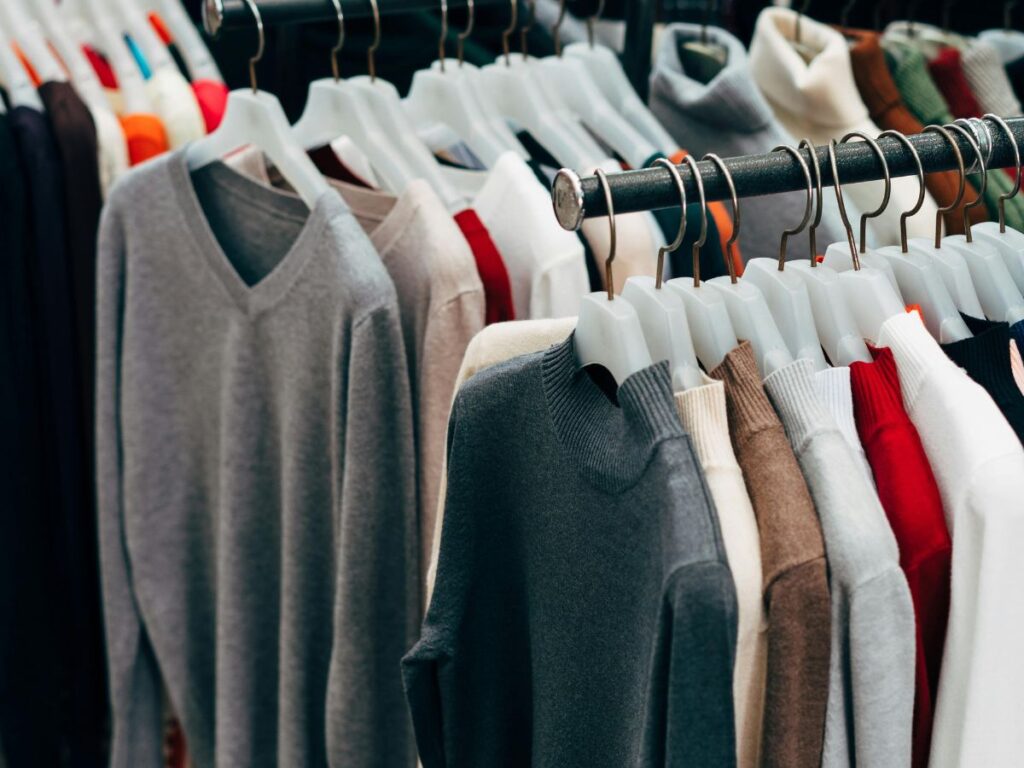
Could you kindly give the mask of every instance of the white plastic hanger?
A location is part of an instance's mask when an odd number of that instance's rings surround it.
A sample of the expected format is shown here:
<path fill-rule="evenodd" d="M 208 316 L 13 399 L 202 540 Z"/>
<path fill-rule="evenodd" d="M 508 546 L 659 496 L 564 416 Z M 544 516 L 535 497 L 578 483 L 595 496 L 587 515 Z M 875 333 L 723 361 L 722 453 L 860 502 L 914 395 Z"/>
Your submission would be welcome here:
<path fill-rule="evenodd" d="M 352 90 L 388 142 L 392 151 L 403 154 L 403 160 L 412 170 L 416 178 L 421 178 L 428 182 L 451 213 L 463 210 L 466 206 L 466 201 L 442 174 L 437 160 L 419 138 L 404 109 L 397 90 L 394 85 L 376 77 L 375 54 L 381 38 L 380 16 L 377 0 L 371 0 L 375 30 L 374 42 L 368 51 L 368 63 L 369 75 L 350 78 L 346 83 L 346 87 Z M 370 161 L 376 162 L 374 153 Z"/>
<path fill-rule="evenodd" d="M 53 0 L 33 0 L 32 7 L 38 20 L 41 24 L 50 43 L 54 46 L 69 72 L 76 90 L 85 102 L 92 107 L 109 108 L 103 88 L 98 77 L 80 47 L 74 41 L 71 33 Z"/>
<path fill-rule="evenodd" d="M 727 254 L 728 275 L 714 278 L 703 284 L 719 294 L 723 300 L 730 319 L 730 327 L 738 339 L 749 341 L 762 377 L 766 377 L 776 370 L 790 363 L 793 359 L 759 288 L 751 282 L 737 279 L 732 264 L 732 255 L 730 247 Z M 700 179 L 699 171 L 691 156 L 687 155 L 685 159 L 695 178 Z M 698 262 L 698 243 L 694 246 L 694 273 L 699 275 Z M 731 177 L 726 170 L 723 174 L 729 185 L 731 193 L 735 194 Z M 702 213 L 706 216 L 701 185 Z M 703 227 L 700 243 L 701 245 L 707 232 Z M 721 172 L 724 166 L 719 160 L 716 164 Z M 695 276 L 694 285 L 698 284 Z"/>
<path fill-rule="evenodd" d="M 545 57 L 536 63 L 545 81 L 551 85 L 565 105 L 587 126 L 628 163 L 633 167 L 642 167 L 658 151 L 653 144 L 615 110 L 593 80 L 587 67 L 582 60 L 562 56 L 560 51 L 558 55 Z M 593 48 L 593 28 L 603 10 L 604 0 L 600 0 L 596 13 L 587 19 L 588 41 Z"/>
<path fill-rule="evenodd" d="M 411 181 L 417 178 L 416 172 L 404 159 L 402 154 L 391 148 L 383 130 L 376 122 L 373 112 L 367 108 L 354 89 L 339 77 L 338 56 L 345 40 L 344 21 L 339 0 L 332 0 L 336 9 L 339 31 L 337 43 L 331 51 L 332 77 L 315 80 L 310 84 L 304 112 L 291 130 L 295 139 L 306 151 L 326 145 L 343 135 L 352 140 L 367 158 L 376 177 L 387 191 L 398 195 Z"/>
<path fill-rule="evenodd" d="M 224 117 L 220 125 L 213 133 L 188 145 L 186 150 L 189 169 L 193 171 L 220 159 L 230 152 L 248 145 L 255 146 L 270 159 L 308 207 L 312 209 L 319 198 L 330 190 L 326 181 L 291 133 L 291 127 L 279 102 L 273 95 L 257 89 L 255 66 L 262 57 L 265 45 L 264 29 L 262 19 L 254 0 L 245 0 L 256 21 L 259 38 L 258 50 L 249 62 L 251 90 L 241 89 L 230 92 Z"/>
<path fill-rule="evenodd" d="M 935 339 L 941 343 L 947 343 L 971 337 L 971 332 L 961 316 L 941 277 L 929 259 L 909 249 L 906 226 L 907 219 L 918 211 L 925 198 L 925 184 L 923 167 L 914 145 L 903 135 L 895 131 L 884 131 L 879 138 L 889 136 L 902 143 L 914 160 L 917 168 L 920 189 L 918 201 L 914 208 L 901 215 L 901 246 L 886 246 L 875 250 L 878 255 L 887 260 L 895 275 L 905 303 L 919 305 L 926 326 Z M 959 163 L 960 183 L 958 194 L 949 206 L 939 209 L 936 214 L 936 242 L 941 238 L 943 215 L 960 204 L 965 190 L 965 178 L 962 158 L 954 141 L 953 146 Z"/>
<path fill-rule="evenodd" d="M 843 197 L 835 151 L 837 143 L 834 139 L 829 142 L 829 156 L 836 196 L 842 220 L 847 233 L 848 246 L 854 269 L 847 271 L 838 272 L 838 279 L 844 291 L 849 306 L 862 336 L 867 339 L 877 341 L 883 324 L 888 319 L 904 312 L 903 302 L 885 274 L 877 269 L 861 265 Z M 891 189 L 891 179 L 884 154 L 873 139 L 867 138 L 868 142 L 879 157 L 883 167 L 886 183 L 883 206 L 877 212 L 862 215 L 862 231 L 865 218 L 880 213 L 888 202 Z"/>
<path fill-rule="evenodd" d="M 19 0 L 4 0 L 0 5 L 0 13 L 11 40 L 16 41 L 42 82 L 67 82 L 67 75 L 49 47 L 39 24 L 26 13 Z"/>
<path fill-rule="evenodd" d="M 129 35 L 142 53 L 152 73 L 165 68 L 178 70 L 168 50 L 134 0 L 106 0 L 109 11 L 118 15 L 114 18 L 119 18 L 122 31 Z"/>
<path fill-rule="evenodd" d="M 223 83 L 223 78 L 209 50 L 195 26 L 182 6 L 180 0 L 149 0 L 149 9 L 158 12 L 167 25 L 184 60 L 193 82 L 202 80 Z"/>
<path fill-rule="evenodd" d="M 9 40 L 6 35 L 5 19 L 0 15 L 0 76 L 8 92 L 8 98 L 12 106 L 16 107 L 20 106 L 30 108 L 40 112 L 45 111 L 41 99 L 27 72 L 13 51 Z"/>
<path fill-rule="evenodd" d="M 872 358 L 851 314 L 846 297 L 835 270 L 817 263 L 816 230 L 820 223 L 823 211 L 823 195 L 820 171 L 814 145 L 807 139 L 802 139 L 798 147 L 808 149 L 814 178 L 816 200 L 815 217 L 808 230 L 809 248 L 810 257 L 807 262 L 797 261 L 788 265 L 788 271 L 804 282 L 809 296 L 818 338 L 829 360 L 836 366 L 846 366 L 855 361 L 870 362 Z"/>
<path fill-rule="evenodd" d="M 987 114 L 983 117 L 996 123 L 1007 135 L 1011 143 L 1018 172 L 1015 183 L 1011 191 L 1000 196 L 999 201 L 999 222 L 981 222 L 973 227 L 974 234 L 981 240 L 995 246 L 1002 257 L 1018 289 L 1024 293 L 1024 233 L 1006 226 L 1005 203 L 1019 193 L 1024 169 L 1021 164 L 1021 153 L 1012 131 L 1002 118 L 993 114 Z"/>
<path fill-rule="evenodd" d="M 782 233 L 778 262 L 765 258 L 752 259 L 746 264 L 743 280 L 757 286 L 761 291 L 790 353 L 797 359 L 804 358 L 811 360 L 815 370 L 823 370 L 829 367 L 822 352 L 815 325 L 815 320 L 806 285 L 800 277 L 785 271 L 788 238 L 803 231 L 811 217 L 813 204 L 812 193 L 813 185 L 809 169 L 801 154 L 794 147 L 780 146 L 771 151 L 786 151 L 799 162 L 807 182 L 807 197 L 805 211 L 802 221 L 795 227 Z"/>
<path fill-rule="evenodd" d="M 610 372 L 617 384 L 621 385 L 628 377 L 652 365 L 652 360 L 638 315 L 632 304 L 614 296 L 612 269 L 616 248 L 614 205 L 605 173 L 599 168 L 594 170 L 604 192 L 610 230 L 610 246 L 606 262 L 607 292 L 594 292 L 582 297 L 574 338 L 575 352 L 578 366 L 601 365 Z"/>
<path fill-rule="evenodd" d="M 681 223 L 675 240 L 659 249 L 656 277 L 634 276 L 626 279 L 621 298 L 633 305 L 639 317 L 649 352 L 654 360 L 669 360 L 674 391 L 684 391 L 701 385 L 703 381 L 690 334 L 683 300 L 675 293 L 663 289 L 663 281 L 665 254 L 678 249 L 684 240 L 686 228 L 686 197 L 682 179 L 674 165 L 665 158 L 655 160 L 655 164 L 664 166 L 672 175 L 681 199 Z"/>
<path fill-rule="evenodd" d="M 124 114 L 149 113 L 152 109 L 141 72 L 135 59 L 122 35 L 115 27 L 106 8 L 83 0 L 75 0 L 76 7 L 82 20 L 86 22 L 98 38 L 98 42 L 116 77 Z"/>
<path fill-rule="evenodd" d="M 442 17 L 440 38 L 438 46 L 439 58 L 427 69 L 414 73 L 410 90 L 403 102 L 408 113 L 415 123 L 428 126 L 437 122 L 451 127 L 487 167 L 492 167 L 503 153 L 511 149 L 525 158 L 526 154 L 517 140 L 507 141 L 510 131 L 498 134 L 483 108 L 469 79 L 477 73 L 464 71 L 464 42 L 474 26 L 474 0 L 468 0 L 467 7 L 469 16 L 466 29 L 458 35 L 458 67 L 447 67 L 445 59 L 445 42 L 448 24 L 447 0 L 441 0 Z"/>
<path fill-rule="evenodd" d="M 974 241 L 968 213 L 970 208 L 980 205 L 987 185 L 988 169 L 979 146 L 971 134 L 958 124 L 946 126 L 966 139 L 975 153 L 982 177 L 978 194 L 974 200 L 964 206 L 965 235 L 947 236 L 946 243 L 963 254 L 985 316 L 991 320 L 1013 324 L 1024 319 L 1024 298 L 1016 285 L 996 247 L 986 241 Z"/>
<path fill-rule="evenodd" d="M 693 278 L 677 278 L 666 282 L 667 289 L 680 297 L 683 302 L 696 355 L 708 372 L 721 364 L 727 354 L 739 345 L 722 293 L 701 283 L 700 276 L 700 250 L 705 243 L 707 232 L 707 213 L 702 178 L 695 161 L 687 155 L 685 161 L 689 166 L 698 190 L 702 215 L 700 235 L 692 247 Z M 730 190 L 733 208 L 733 232 L 726 245 L 725 261 L 730 281 L 736 283 L 735 264 L 733 259 L 734 245 L 739 233 L 740 219 L 738 200 L 731 174 L 717 155 L 709 154 L 704 158 L 715 163 L 726 180 Z"/>

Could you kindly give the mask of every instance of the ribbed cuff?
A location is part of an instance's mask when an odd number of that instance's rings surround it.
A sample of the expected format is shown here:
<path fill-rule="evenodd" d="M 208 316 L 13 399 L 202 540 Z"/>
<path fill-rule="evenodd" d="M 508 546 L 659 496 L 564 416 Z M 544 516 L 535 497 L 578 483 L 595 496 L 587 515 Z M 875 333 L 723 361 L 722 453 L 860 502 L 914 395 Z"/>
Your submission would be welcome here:
<path fill-rule="evenodd" d="M 735 349 L 728 353 L 722 363 L 710 372 L 711 376 L 724 382 L 727 400 L 728 419 L 737 444 L 743 443 L 750 437 L 764 429 L 779 425 L 779 419 L 765 393 L 750 343 L 744 341 Z"/>
<path fill-rule="evenodd" d="M 722 467 L 738 467 L 730 438 L 726 404 L 725 385 L 721 382 L 705 376 L 705 384 L 683 392 L 675 392 L 675 402 L 681 422 L 689 435 L 701 465 L 705 469 L 715 466 Z"/>
<path fill-rule="evenodd" d="M 775 371 L 765 379 L 764 386 L 785 428 L 790 441 L 798 455 L 811 435 L 825 426 L 835 426 L 832 416 L 826 409 L 816 388 L 813 365 L 809 359 L 802 358 Z"/>
<path fill-rule="evenodd" d="M 918 313 L 900 313 L 884 322 L 880 334 L 880 345 L 890 347 L 899 372 L 899 380 L 905 403 L 909 404 L 915 401 L 927 377 L 934 371 L 954 367 L 938 344 L 928 333 Z"/>

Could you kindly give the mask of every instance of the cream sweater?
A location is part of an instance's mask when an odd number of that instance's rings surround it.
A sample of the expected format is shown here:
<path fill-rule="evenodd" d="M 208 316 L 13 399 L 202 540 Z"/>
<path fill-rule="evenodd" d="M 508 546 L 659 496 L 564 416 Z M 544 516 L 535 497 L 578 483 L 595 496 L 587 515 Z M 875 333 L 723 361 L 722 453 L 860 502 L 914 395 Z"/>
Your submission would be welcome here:
<path fill-rule="evenodd" d="M 762 596 L 762 570 L 760 540 L 756 517 L 730 440 L 724 383 L 705 376 L 705 384 L 674 395 L 683 427 L 689 434 L 715 506 L 735 586 L 738 605 L 738 633 L 733 685 L 738 768 L 753 768 L 761 763 L 761 742 L 766 676 L 767 644 L 767 623 Z"/>
<path fill-rule="evenodd" d="M 1024 449 L 988 394 L 947 358 L 916 315 L 906 314 L 889 319 L 882 327 L 880 342 L 894 350 L 905 407 L 919 433 L 939 487 L 953 543 L 950 615 L 935 713 L 930 765 L 934 768 L 1019 765 L 1024 751 L 1024 705 L 1020 702 L 1024 681 L 1024 557 L 1020 557 L 1024 533 Z"/>

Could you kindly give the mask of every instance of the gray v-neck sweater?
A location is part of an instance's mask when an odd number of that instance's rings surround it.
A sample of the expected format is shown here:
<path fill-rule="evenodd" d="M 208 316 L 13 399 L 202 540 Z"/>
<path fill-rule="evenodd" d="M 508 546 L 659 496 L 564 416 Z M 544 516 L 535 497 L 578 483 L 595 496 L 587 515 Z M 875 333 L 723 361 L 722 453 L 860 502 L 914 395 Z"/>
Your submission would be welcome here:
<path fill-rule="evenodd" d="M 577 372 L 571 338 L 545 352 L 520 357 L 478 373 L 463 386 L 455 402 L 449 429 L 448 484 L 436 584 L 419 643 L 402 662 L 423 768 L 446 766 L 620 767 L 627 766 L 734 766 L 736 760 L 732 686 L 737 627 L 736 594 L 715 512 L 690 442 L 676 412 L 667 364 L 661 363 L 630 376 L 617 391 L 621 408 L 612 404 L 585 372 Z"/>
<path fill-rule="evenodd" d="M 822 768 L 910 766 L 915 674 L 915 622 L 909 587 L 899 564 L 898 546 L 874 488 L 859 466 L 856 457 L 818 393 L 811 361 L 803 358 L 770 374 L 764 384 L 796 454 L 820 518 L 828 561 L 832 611 L 831 661 Z"/>
<path fill-rule="evenodd" d="M 323 195 L 313 209 L 215 164 L 190 176 L 183 152 L 176 152 L 132 172 L 111 192 L 101 224 L 98 269 L 97 475 L 103 596 L 113 717 L 113 768 L 157 768 L 162 765 L 161 676 L 182 724 L 195 768 L 413 765 L 414 751 L 400 680 L 400 657 L 415 640 L 418 610 L 415 487 L 412 414 L 395 290 L 363 231 L 334 192 Z"/>
<path fill-rule="evenodd" d="M 781 125 L 751 76 L 746 49 L 740 41 L 720 28 L 706 27 L 709 41 L 723 46 L 728 52 L 727 65 L 706 85 L 687 74 L 680 60 L 679 46 L 686 42 L 700 40 L 702 27 L 695 24 L 675 23 L 667 25 L 661 37 L 650 81 L 650 106 L 653 113 L 674 138 L 696 158 L 710 152 L 724 157 L 766 153 L 780 145 L 796 146 L 802 137 L 792 137 Z M 739 205 L 742 212 L 739 243 L 744 260 L 763 257 L 777 259 L 783 228 L 799 223 L 806 205 L 806 191 L 743 198 Z M 818 253 L 834 242 L 846 242 L 845 230 L 831 188 L 824 188 L 822 220 L 817 230 Z M 807 234 L 790 240 L 788 259 L 807 259 L 809 252 Z M 856 225 L 858 214 L 846 199 L 850 221 Z"/>

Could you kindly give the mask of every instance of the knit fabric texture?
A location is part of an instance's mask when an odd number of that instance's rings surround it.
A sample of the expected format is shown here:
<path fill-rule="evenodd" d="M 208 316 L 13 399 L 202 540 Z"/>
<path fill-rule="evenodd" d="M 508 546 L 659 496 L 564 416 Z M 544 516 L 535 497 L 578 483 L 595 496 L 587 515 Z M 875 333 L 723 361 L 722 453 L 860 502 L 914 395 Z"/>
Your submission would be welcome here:
<path fill-rule="evenodd" d="M 964 74 L 983 113 L 991 113 L 1007 117 L 1021 115 L 1021 104 L 1009 80 L 999 53 L 994 46 L 979 40 L 972 40 L 963 51 L 962 64 Z"/>
<path fill-rule="evenodd" d="M 912 763 L 915 768 L 926 768 L 929 755 L 935 699 L 937 693 L 949 610 L 952 545 L 936 480 L 917 431 L 904 409 L 895 361 L 890 349 L 876 349 L 873 363 L 854 362 L 850 367 L 857 428 L 869 461 L 882 505 L 899 547 L 901 567 L 906 577 L 914 607 L 916 652 Z"/>
<path fill-rule="evenodd" d="M 456 399 L 449 429 L 448 490 L 435 589 L 419 641 L 402 663 L 423 768 L 463 765 L 607 766 L 736 765 L 732 681 L 737 625 L 736 595 L 713 505 L 674 403 L 667 362 L 634 373 L 619 386 L 617 408 L 584 370 L 577 370 L 572 337 L 547 351 L 520 357 L 485 370 L 466 383 Z"/>
<path fill-rule="evenodd" d="M 509 275 L 503 260 L 488 231 L 477 213 L 470 207 L 455 214 L 454 218 L 470 247 L 474 256 L 479 276 L 484 288 L 486 303 L 485 323 L 501 322 L 515 319 L 515 312 Z"/>
<path fill-rule="evenodd" d="M 730 352 L 711 375 L 725 383 L 730 435 L 759 526 L 765 604 L 767 615 L 767 656 L 762 755 L 762 765 L 775 768 L 821 764 L 828 692 L 831 625 L 827 570 L 821 526 L 805 481 L 782 426 L 765 393 L 750 344 L 745 342 Z"/>
<path fill-rule="evenodd" d="M 981 108 L 963 71 L 961 52 L 957 49 L 952 47 L 944 47 L 936 57 L 927 63 L 934 82 L 943 95 L 954 117 L 960 118 L 981 117 Z"/>

